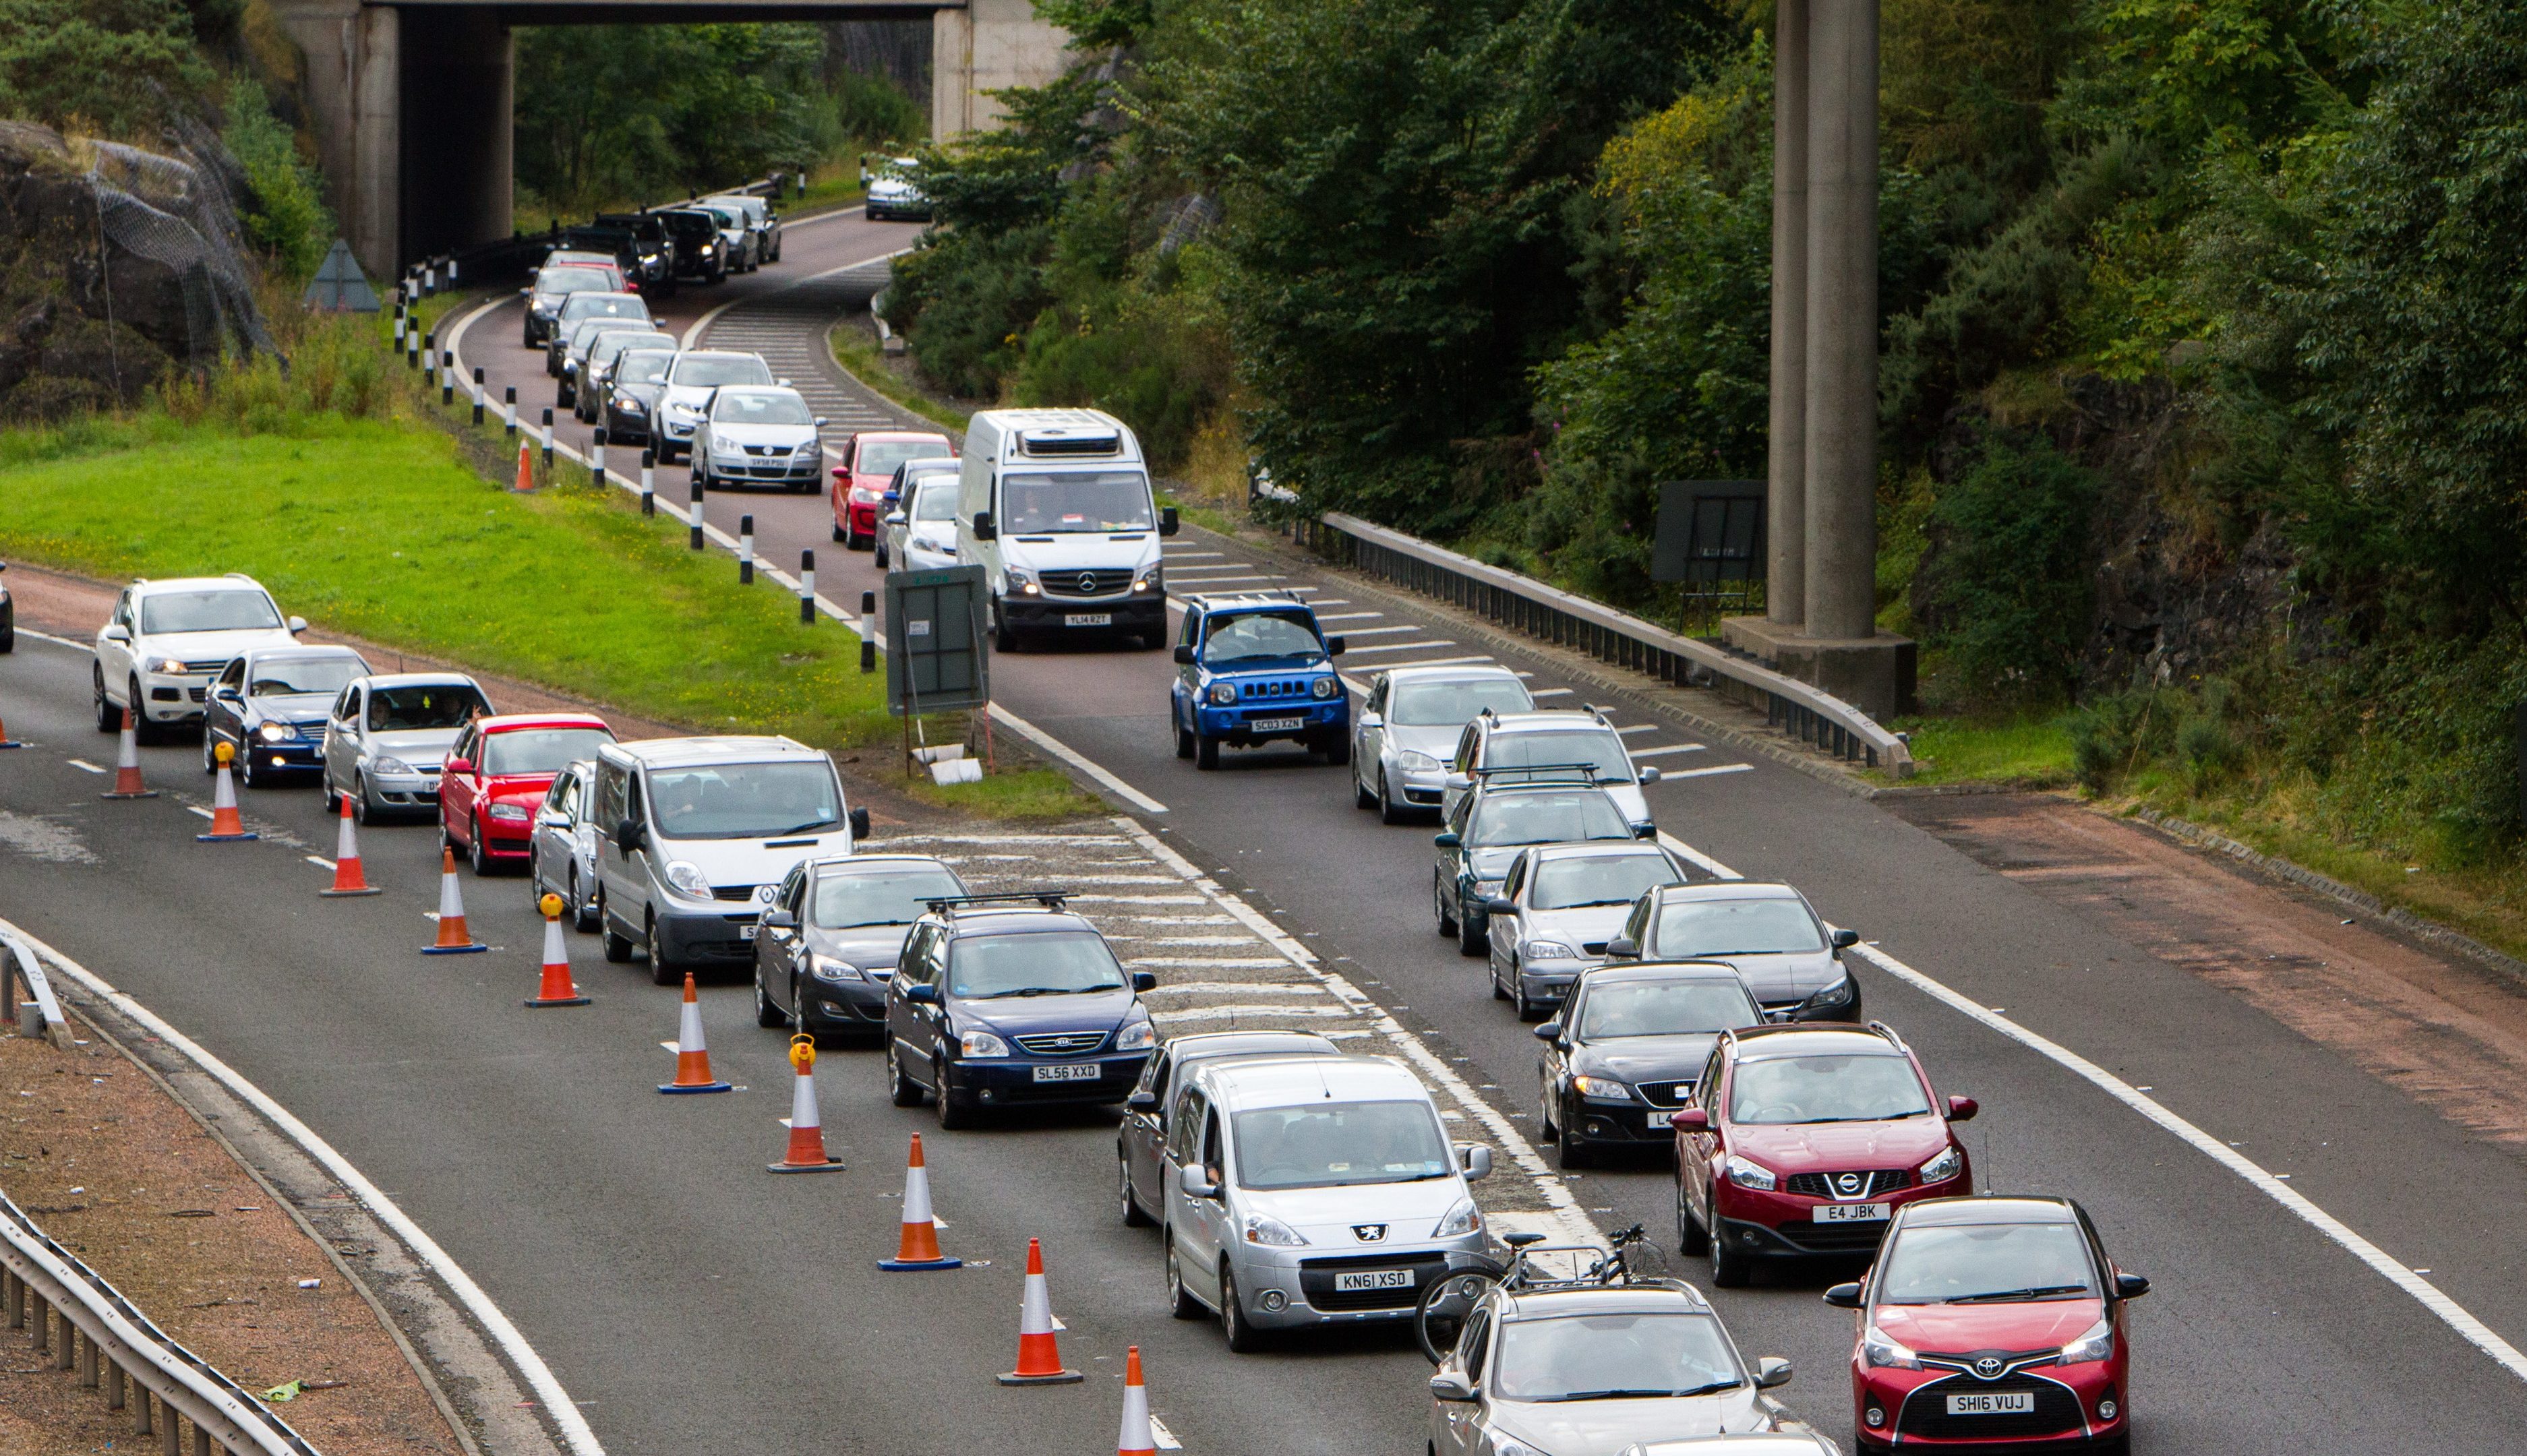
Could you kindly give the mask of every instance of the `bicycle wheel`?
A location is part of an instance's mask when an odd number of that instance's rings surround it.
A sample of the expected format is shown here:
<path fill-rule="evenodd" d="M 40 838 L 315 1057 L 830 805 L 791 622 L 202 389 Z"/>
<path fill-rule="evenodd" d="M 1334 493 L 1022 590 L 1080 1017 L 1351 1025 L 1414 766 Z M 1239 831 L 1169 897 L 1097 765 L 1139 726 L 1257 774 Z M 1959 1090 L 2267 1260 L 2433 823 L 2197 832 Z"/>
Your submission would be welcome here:
<path fill-rule="evenodd" d="M 1416 1309 L 1415 1330 L 1419 1348 L 1434 1367 L 1442 1362 L 1455 1346 L 1464 1323 L 1498 1280 L 1500 1275 L 1489 1267 L 1453 1270 L 1425 1287 Z"/>

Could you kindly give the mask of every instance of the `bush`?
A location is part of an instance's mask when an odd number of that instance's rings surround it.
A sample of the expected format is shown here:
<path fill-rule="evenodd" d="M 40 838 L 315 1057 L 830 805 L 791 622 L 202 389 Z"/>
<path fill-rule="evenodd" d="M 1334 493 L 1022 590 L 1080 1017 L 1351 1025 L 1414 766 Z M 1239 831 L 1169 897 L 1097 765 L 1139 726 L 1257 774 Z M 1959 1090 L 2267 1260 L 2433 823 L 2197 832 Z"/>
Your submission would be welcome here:
<path fill-rule="evenodd" d="M 292 131 L 273 115 L 264 88 L 250 77 L 240 76 L 231 83 L 227 101 L 228 126 L 222 136 L 245 172 L 253 194 L 242 202 L 245 225 L 255 243 L 265 251 L 278 277 L 294 285 L 314 276 L 335 235 L 335 221 L 322 200 L 322 178 L 300 154 Z"/>
<path fill-rule="evenodd" d="M 2099 486 L 2092 473 L 2065 457 L 2041 434 L 2015 435 L 1987 427 L 1974 442 L 1969 465 L 1956 479 L 1940 487 L 1926 527 L 1927 545 L 1914 583 L 1914 615 L 1926 645 L 1942 653 L 1969 697 L 2002 702 L 2058 699 L 2075 687 L 2092 601 L 2089 545 Z"/>

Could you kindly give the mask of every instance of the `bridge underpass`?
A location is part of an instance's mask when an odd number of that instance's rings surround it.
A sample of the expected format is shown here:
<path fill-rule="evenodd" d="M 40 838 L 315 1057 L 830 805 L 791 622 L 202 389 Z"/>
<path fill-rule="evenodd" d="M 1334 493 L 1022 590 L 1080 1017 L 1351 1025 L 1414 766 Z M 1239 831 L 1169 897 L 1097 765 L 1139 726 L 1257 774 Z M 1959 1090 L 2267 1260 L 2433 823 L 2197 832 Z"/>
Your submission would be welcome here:
<path fill-rule="evenodd" d="M 1050 81 L 1063 69 L 1065 34 L 1036 18 L 1027 0 L 275 0 L 274 10 L 305 58 L 304 87 L 331 203 L 357 257 L 373 276 L 389 276 L 408 261 L 512 234 L 514 28 L 531 25 L 929 20 L 933 27 L 932 134 L 943 138 L 994 125 L 1002 111 L 988 91 Z"/>

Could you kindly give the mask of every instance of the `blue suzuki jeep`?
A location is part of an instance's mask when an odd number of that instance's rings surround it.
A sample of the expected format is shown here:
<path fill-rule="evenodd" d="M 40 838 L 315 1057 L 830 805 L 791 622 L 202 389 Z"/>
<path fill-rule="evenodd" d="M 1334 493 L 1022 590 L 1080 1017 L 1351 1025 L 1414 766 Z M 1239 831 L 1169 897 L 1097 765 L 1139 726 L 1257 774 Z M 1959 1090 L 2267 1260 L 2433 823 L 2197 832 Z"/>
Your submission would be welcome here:
<path fill-rule="evenodd" d="M 1221 743 L 1243 748 L 1277 739 L 1296 739 L 1336 766 L 1350 760 L 1349 696 L 1330 660 L 1345 649 L 1341 636 L 1325 637 L 1309 604 L 1288 592 L 1187 597 L 1182 628 L 1173 654 L 1178 671 L 1169 692 L 1177 757 L 1195 759 L 1200 770 L 1216 769 Z"/>

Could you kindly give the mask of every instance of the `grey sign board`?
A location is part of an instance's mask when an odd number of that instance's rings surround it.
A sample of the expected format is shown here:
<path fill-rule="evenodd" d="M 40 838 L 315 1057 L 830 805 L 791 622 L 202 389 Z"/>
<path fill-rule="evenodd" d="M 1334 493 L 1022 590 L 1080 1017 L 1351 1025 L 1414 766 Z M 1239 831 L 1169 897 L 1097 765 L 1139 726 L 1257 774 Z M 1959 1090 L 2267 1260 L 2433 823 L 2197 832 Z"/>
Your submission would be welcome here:
<path fill-rule="evenodd" d="M 982 707 L 989 702 L 986 633 L 987 601 L 984 567 L 974 565 L 928 571 L 891 573 L 885 577 L 884 631 L 889 711 L 897 716 Z"/>
<path fill-rule="evenodd" d="M 1662 481 L 1652 563 L 1653 580 L 1704 584 L 1758 581 L 1766 577 L 1765 530 L 1766 483 L 1759 480 Z"/>

